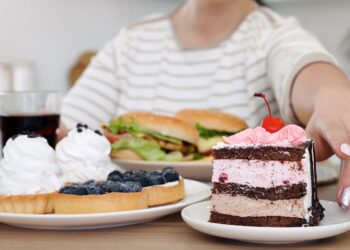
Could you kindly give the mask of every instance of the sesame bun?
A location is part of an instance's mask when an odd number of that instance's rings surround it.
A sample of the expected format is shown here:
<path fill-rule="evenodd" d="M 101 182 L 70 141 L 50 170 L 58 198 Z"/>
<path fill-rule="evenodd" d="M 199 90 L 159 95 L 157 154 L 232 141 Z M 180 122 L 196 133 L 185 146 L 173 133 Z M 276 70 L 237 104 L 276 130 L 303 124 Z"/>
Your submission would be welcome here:
<path fill-rule="evenodd" d="M 235 133 L 242 130 L 249 128 L 244 120 L 236 116 L 226 113 L 214 110 L 196 109 L 185 109 L 175 113 L 175 117 L 193 126 L 197 123 L 201 126 L 207 129 L 212 130 L 222 131 Z"/>
<path fill-rule="evenodd" d="M 124 120 L 128 121 L 132 118 L 141 126 L 152 130 L 167 136 L 173 137 L 184 141 L 193 144 L 197 144 L 199 136 L 197 130 L 192 126 L 176 118 L 162 115 L 158 115 L 144 112 L 131 112 L 125 114 L 121 116 Z"/>

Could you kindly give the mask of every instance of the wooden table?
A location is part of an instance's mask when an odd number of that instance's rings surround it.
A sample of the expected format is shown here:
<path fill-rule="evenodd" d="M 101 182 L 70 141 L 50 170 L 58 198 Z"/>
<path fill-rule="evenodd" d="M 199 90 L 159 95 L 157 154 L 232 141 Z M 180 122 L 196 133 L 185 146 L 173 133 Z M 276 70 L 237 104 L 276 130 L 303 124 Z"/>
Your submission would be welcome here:
<path fill-rule="evenodd" d="M 28 249 L 60 250 L 67 249 L 87 250 L 91 249 L 96 250 L 119 249 L 125 250 L 136 249 L 142 250 L 145 249 L 179 249 L 204 250 L 208 249 L 213 250 L 218 249 L 222 250 L 227 249 L 281 249 L 281 245 L 260 245 L 241 242 L 233 240 L 227 240 L 206 235 L 196 231 L 187 226 L 183 221 L 179 213 L 177 213 L 149 223 L 119 228 L 97 230 L 77 231 L 47 231 L 23 229 L 0 224 L 0 249 Z M 350 232 L 328 239 L 300 244 L 285 245 L 282 249 L 350 249 Z M 336 184 L 319 188 L 319 194 L 321 199 L 334 200 L 335 196 Z"/>

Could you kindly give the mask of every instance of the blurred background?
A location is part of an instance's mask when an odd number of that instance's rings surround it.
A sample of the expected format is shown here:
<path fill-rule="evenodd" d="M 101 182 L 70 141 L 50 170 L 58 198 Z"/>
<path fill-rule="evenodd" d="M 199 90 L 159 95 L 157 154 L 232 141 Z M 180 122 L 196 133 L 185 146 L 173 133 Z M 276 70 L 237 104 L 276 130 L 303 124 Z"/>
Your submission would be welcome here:
<path fill-rule="evenodd" d="M 69 86 L 69 73 L 78 59 L 84 52 L 97 50 L 116 35 L 121 27 L 148 15 L 156 13 L 170 13 L 182 0 L 177 0 L 29 0 L 0 0 L 0 79 L 8 78 L 6 68 L 10 66 L 15 68 L 20 73 L 16 76 L 32 83 L 31 88 L 46 90 L 67 90 Z M 332 53 L 336 55 L 343 69 L 350 75 L 350 0 L 267 0 L 268 4 L 275 10 L 284 15 L 292 15 L 298 18 L 305 28 L 315 34 Z M 0 86 L 1 90 L 7 86 Z M 83 65 L 86 59 L 82 58 Z M 85 56 L 89 59 L 89 53 Z"/>

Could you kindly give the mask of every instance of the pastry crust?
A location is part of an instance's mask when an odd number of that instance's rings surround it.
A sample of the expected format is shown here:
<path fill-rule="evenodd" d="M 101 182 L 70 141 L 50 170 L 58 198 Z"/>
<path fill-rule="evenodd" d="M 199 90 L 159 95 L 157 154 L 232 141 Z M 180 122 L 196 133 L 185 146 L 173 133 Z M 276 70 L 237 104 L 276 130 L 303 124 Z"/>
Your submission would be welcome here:
<path fill-rule="evenodd" d="M 185 197 L 184 183 L 184 179 L 182 178 L 181 177 L 177 185 L 166 186 L 166 184 L 162 185 L 157 185 L 144 188 L 143 190 L 147 192 L 149 197 L 148 202 L 148 206 L 153 206 L 162 205 L 179 201 Z"/>
<path fill-rule="evenodd" d="M 82 214 L 99 213 L 103 213 L 125 211 L 144 209 L 148 207 L 148 193 L 143 191 L 141 192 L 123 193 L 117 192 L 109 193 L 101 195 L 81 195 L 83 196 L 66 194 L 57 193 L 54 197 L 54 202 L 55 210 L 54 208 L 56 214 Z"/>
<path fill-rule="evenodd" d="M 53 213 L 54 207 L 53 196 L 57 193 L 47 193 L 49 194 L 44 194 L 22 195 L 18 195 L 0 196 L 0 212 L 3 213 L 32 214 L 40 214 Z"/>

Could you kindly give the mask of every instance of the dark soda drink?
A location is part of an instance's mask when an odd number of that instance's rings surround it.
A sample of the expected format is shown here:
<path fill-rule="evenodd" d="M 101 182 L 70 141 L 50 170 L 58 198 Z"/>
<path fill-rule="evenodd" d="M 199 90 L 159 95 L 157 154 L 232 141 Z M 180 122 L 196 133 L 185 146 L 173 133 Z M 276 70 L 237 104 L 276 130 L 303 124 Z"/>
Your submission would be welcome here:
<path fill-rule="evenodd" d="M 13 115 L 0 115 L 0 127 L 2 134 L 2 145 L 5 146 L 6 141 L 13 136 L 18 134 L 25 133 L 31 133 L 42 136 L 46 138 L 50 146 L 55 147 L 56 139 L 56 132 L 59 126 L 59 122 L 60 118 L 59 114 L 40 114 L 36 115 L 18 114 Z"/>

